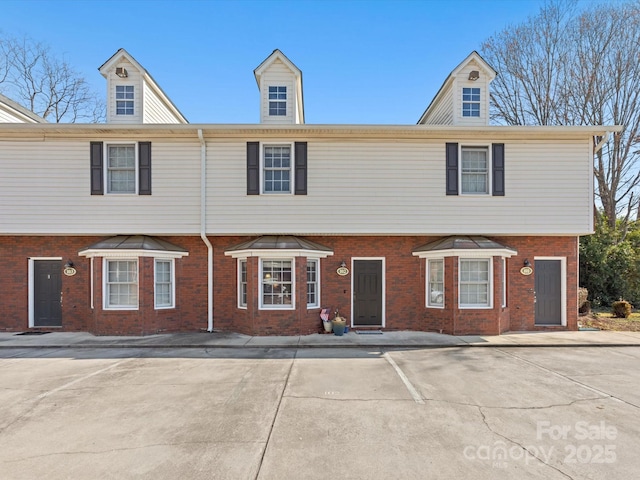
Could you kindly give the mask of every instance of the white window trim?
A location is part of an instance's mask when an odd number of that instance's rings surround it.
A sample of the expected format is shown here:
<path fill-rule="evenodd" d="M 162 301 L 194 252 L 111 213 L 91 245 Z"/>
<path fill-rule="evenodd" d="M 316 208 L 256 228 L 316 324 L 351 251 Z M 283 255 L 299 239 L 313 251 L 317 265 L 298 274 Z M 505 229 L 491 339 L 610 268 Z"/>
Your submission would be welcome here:
<path fill-rule="evenodd" d="M 446 275 L 445 268 L 444 258 L 431 258 L 426 260 L 426 280 L 425 284 L 426 288 L 425 294 L 426 298 L 426 307 L 428 308 L 445 309 L 445 279 Z M 441 261 L 443 266 L 443 290 L 442 292 L 443 300 L 441 305 L 431 303 L 430 286 L 430 271 L 431 265 L 429 264 L 433 261 Z"/>
<path fill-rule="evenodd" d="M 290 89 L 288 85 L 267 85 L 267 117 L 284 117 L 288 116 L 288 101 L 289 93 Z M 280 88 L 285 88 L 285 100 L 279 99 L 269 99 L 269 87 Z M 284 115 L 275 115 L 270 113 L 271 109 L 271 102 L 285 102 L 285 111 Z"/>
<path fill-rule="evenodd" d="M 249 299 L 248 283 L 248 276 L 244 286 L 247 290 L 246 294 L 247 296 L 247 303 L 243 304 L 242 301 L 242 291 L 241 286 L 242 284 L 241 277 L 242 279 L 241 264 L 244 263 L 246 269 L 248 264 L 247 262 L 247 258 L 238 258 L 237 261 L 237 308 L 246 310 Z"/>
<path fill-rule="evenodd" d="M 534 267 L 535 265 L 535 260 L 557 260 L 561 262 L 561 325 L 566 327 L 567 323 L 567 257 L 538 256 L 534 256 Z M 540 326 L 548 326 L 543 324 Z M 535 274 L 535 267 L 534 269 L 534 276 Z"/>
<path fill-rule="evenodd" d="M 473 86 L 462 86 L 460 92 L 460 98 L 461 102 L 460 107 L 460 112 L 461 118 L 466 119 L 480 119 L 482 115 L 482 103 L 483 91 L 481 87 Z M 478 101 L 464 101 L 464 88 L 471 89 L 478 89 L 480 98 Z M 472 115 L 466 116 L 464 114 L 464 108 L 465 104 L 477 104 L 479 113 L 476 117 Z"/>
<path fill-rule="evenodd" d="M 114 85 L 114 115 L 118 117 L 134 117 L 136 113 L 136 90 L 135 85 L 128 83 L 130 84 L 120 84 Z M 133 99 L 117 99 L 117 91 L 118 87 L 133 87 Z M 133 104 L 133 113 L 131 114 L 122 113 L 118 113 L 118 101 L 131 101 Z"/>
<path fill-rule="evenodd" d="M 259 263 L 258 291 L 259 299 L 259 310 L 267 310 L 271 311 L 276 310 L 295 310 L 296 298 L 296 266 L 295 257 L 288 256 L 290 257 L 259 257 L 258 261 Z M 263 262 L 272 260 L 277 261 L 291 261 L 291 271 L 292 275 L 291 284 L 291 304 L 289 305 L 284 304 L 280 305 L 264 305 L 263 302 L 264 298 L 263 293 Z"/>
<path fill-rule="evenodd" d="M 458 149 L 458 176 L 459 194 L 460 196 L 483 197 L 492 197 L 492 151 L 491 144 L 459 144 Z M 465 149 L 481 149 L 486 150 L 487 154 L 487 193 L 475 193 L 463 192 L 462 181 L 462 151 Z"/>
<path fill-rule="evenodd" d="M 472 309 L 492 309 L 493 307 L 494 284 L 493 271 L 493 257 L 458 257 L 458 308 L 467 310 Z M 488 261 L 488 305 L 481 304 L 465 305 L 461 304 L 461 264 L 463 260 L 480 261 Z"/>
<path fill-rule="evenodd" d="M 295 162 L 295 153 L 294 142 L 286 141 L 281 142 L 276 142 L 260 143 L 260 191 L 261 195 L 286 196 L 294 195 L 295 189 L 295 172 L 294 168 Z M 264 157 L 265 147 L 282 147 L 287 145 L 290 149 L 290 192 L 269 192 L 265 191 Z"/>
<path fill-rule="evenodd" d="M 139 310 L 140 300 L 140 277 L 139 273 L 140 269 L 140 265 L 139 258 L 135 257 L 103 257 L 103 279 L 102 283 L 103 289 L 103 309 L 111 311 L 134 311 Z M 138 304 L 135 306 L 108 306 L 108 290 L 107 286 L 108 272 L 108 261 L 135 261 L 137 269 L 137 292 Z"/>
<path fill-rule="evenodd" d="M 316 304 L 311 304 L 307 303 L 307 309 L 313 309 L 320 308 L 321 303 L 320 300 L 321 296 L 320 295 L 321 284 L 320 273 L 320 259 L 316 258 L 307 258 L 307 264 L 310 262 L 314 262 L 316 265 Z M 305 278 L 306 276 L 306 270 L 305 272 Z"/>
<path fill-rule="evenodd" d="M 114 141 L 105 142 L 103 156 L 104 160 L 103 164 L 104 191 L 106 195 L 123 196 L 137 196 L 139 191 L 139 151 L 138 142 L 133 142 L 130 140 L 124 140 L 120 141 L 112 140 Z M 134 186 L 134 192 L 109 192 L 110 186 L 108 172 L 109 156 L 109 147 L 112 146 L 134 146 L 134 171 L 135 175 Z"/>
<path fill-rule="evenodd" d="M 505 257 L 501 257 L 502 267 L 502 302 L 501 307 L 506 309 L 507 305 L 507 269 L 506 264 L 507 266 L 507 260 Z"/>
<path fill-rule="evenodd" d="M 154 273 L 153 271 L 154 279 L 154 306 L 156 310 L 174 309 L 176 304 L 175 297 L 175 260 L 172 258 L 163 258 L 159 257 L 154 259 Z M 171 266 L 171 273 L 170 284 L 171 290 L 171 301 L 170 305 L 163 305 L 159 306 L 157 302 L 157 280 L 156 273 L 157 263 L 161 261 L 162 262 L 169 262 Z"/>

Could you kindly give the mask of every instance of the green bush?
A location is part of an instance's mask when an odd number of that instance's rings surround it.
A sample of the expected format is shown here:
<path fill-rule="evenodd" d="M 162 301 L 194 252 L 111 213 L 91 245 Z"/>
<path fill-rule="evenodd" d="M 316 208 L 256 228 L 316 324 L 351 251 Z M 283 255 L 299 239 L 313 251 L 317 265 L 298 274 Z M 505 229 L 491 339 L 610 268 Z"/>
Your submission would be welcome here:
<path fill-rule="evenodd" d="M 632 306 L 629 302 L 622 300 L 619 301 L 613 302 L 612 307 L 612 314 L 617 318 L 628 318 L 631 314 Z"/>

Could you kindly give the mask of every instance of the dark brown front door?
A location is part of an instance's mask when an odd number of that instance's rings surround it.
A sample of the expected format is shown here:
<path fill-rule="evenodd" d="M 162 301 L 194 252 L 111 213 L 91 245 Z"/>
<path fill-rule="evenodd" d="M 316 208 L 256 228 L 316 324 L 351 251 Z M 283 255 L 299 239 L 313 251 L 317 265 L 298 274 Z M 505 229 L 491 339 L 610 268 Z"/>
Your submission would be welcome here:
<path fill-rule="evenodd" d="M 382 260 L 354 260 L 353 273 L 354 284 L 353 289 L 354 315 L 353 326 L 382 326 L 383 287 Z"/>
<path fill-rule="evenodd" d="M 535 260 L 534 270 L 535 278 L 535 324 L 540 325 L 562 325 L 562 301 L 561 278 L 561 260 Z"/>
<path fill-rule="evenodd" d="M 62 324 L 61 301 L 61 278 L 62 262 L 59 260 L 34 260 L 34 282 L 33 286 L 34 304 L 34 327 L 60 327 Z"/>

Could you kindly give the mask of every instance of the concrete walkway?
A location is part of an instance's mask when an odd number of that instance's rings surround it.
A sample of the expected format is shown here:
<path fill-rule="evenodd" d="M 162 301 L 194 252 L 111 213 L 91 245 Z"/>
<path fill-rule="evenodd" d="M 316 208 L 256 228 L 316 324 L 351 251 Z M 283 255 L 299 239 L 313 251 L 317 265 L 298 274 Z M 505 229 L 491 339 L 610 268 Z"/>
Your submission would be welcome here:
<path fill-rule="evenodd" d="M 143 336 L 97 336 L 84 332 L 58 332 L 36 335 L 20 335 L 16 333 L 0 333 L 0 348 L 162 348 L 343 348 L 347 347 L 410 348 L 481 347 L 557 347 L 640 346 L 640 332 L 583 331 L 571 332 L 517 332 L 496 336 L 453 336 L 434 333 L 407 331 L 384 332 L 380 334 L 359 334 L 351 331 L 341 337 L 331 334 L 315 334 L 303 336 L 282 336 L 254 337 L 230 332 L 162 334 Z"/>

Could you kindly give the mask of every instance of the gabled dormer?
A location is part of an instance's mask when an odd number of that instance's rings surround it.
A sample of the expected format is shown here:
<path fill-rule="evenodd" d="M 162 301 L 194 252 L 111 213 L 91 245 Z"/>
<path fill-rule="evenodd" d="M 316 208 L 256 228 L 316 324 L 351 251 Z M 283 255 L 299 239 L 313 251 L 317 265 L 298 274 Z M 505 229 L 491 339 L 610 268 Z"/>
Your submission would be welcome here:
<path fill-rule="evenodd" d="M 120 49 L 98 69 L 107 80 L 107 123 L 120 124 L 162 124 L 189 123 L 158 85 L 147 71 L 124 49 Z"/>
<path fill-rule="evenodd" d="M 489 89 L 491 81 L 496 77 L 496 71 L 476 52 L 474 51 L 451 72 L 418 122 L 418 124 L 435 125 L 459 125 L 466 126 L 489 125 Z"/>
<path fill-rule="evenodd" d="M 33 112 L 27 109 L 0 93 L 0 123 L 47 123 L 46 120 Z"/>
<path fill-rule="evenodd" d="M 302 81 L 302 73 L 280 50 L 276 49 L 254 71 L 260 94 L 260 122 L 266 124 L 304 124 L 304 117 Z"/>

